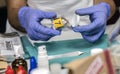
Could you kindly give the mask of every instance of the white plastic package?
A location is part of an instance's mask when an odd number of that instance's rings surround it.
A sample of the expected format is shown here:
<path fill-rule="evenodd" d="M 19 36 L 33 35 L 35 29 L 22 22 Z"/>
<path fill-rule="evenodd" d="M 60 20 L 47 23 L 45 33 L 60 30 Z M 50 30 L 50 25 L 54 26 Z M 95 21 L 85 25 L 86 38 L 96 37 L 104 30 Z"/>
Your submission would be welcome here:
<path fill-rule="evenodd" d="M 16 46 L 18 46 L 19 44 L 20 48 L 19 52 L 22 56 L 24 53 L 22 45 L 20 38 L 21 37 L 17 34 L 19 33 L 14 32 L 10 33 L 0 34 L 0 56 L 12 58 L 14 55 L 14 46 L 18 45 Z"/>

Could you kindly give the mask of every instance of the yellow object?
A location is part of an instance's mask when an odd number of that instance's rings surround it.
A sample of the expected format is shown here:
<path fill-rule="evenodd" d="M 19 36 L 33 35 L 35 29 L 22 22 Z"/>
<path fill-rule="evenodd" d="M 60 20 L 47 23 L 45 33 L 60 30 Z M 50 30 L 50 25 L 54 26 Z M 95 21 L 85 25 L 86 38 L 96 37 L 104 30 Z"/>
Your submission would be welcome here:
<path fill-rule="evenodd" d="M 62 18 L 57 18 L 53 20 L 53 25 L 55 29 L 57 29 L 63 27 L 64 25 L 62 21 Z"/>
<path fill-rule="evenodd" d="M 0 69 L 6 69 L 7 68 L 8 64 L 5 58 L 0 56 Z M 1 73 L 0 72 L 0 74 L 1 74 Z"/>

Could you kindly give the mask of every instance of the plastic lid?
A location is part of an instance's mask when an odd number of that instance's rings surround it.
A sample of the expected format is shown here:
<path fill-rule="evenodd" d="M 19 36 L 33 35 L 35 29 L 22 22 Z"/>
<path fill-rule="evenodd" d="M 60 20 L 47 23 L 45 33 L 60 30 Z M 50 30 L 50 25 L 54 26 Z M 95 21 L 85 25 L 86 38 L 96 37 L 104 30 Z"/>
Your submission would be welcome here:
<path fill-rule="evenodd" d="M 38 55 L 46 55 L 47 53 L 46 46 L 44 45 L 40 46 L 38 48 Z"/>
<path fill-rule="evenodd" d="M 37 63 L 35 57 L 31 57 L 30 60 L 30 69 L 34 69 L 37 68 Z"/>
<path fill-rule="evenodd" d="M 37 48 L 41 51 L 46 50 L 46 46 L 44 45 L 40 46 Z"/>
<path fill-rule="evenodd" d="M 45 50 L 46 52 L 46 46 L 44 45 L 40 46 L 38 48 L 39 51 L 44 51 Z"/>

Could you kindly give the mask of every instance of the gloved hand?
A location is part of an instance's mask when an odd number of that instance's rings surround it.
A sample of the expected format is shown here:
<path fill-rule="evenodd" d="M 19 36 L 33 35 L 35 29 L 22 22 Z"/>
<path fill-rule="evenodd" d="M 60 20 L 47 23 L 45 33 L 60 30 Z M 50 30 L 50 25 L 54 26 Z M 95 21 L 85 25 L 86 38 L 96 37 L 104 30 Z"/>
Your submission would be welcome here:
<path fill-rule="evenodd" d="M 80 32 L 82 34 L 83 38 L 90 42 L 94 42 L 98 40 L 104 33 L 106 28 L 106 23 L 108 18 L 110 14 L 110 8 L 109 4 L 103 2 L 101 3 L 100 3 L 91 7 L 86 8 L 82 9 L 75 10 L 77 11 L 75 13 L 78 15 L 83 15 L 81 16 L 85 15 L 89 15 L 91 23 L 87 25 L 83 26 L 79 26 L 73 27 L 73 30 L 76 32 Z"/>
<path fill-rule="evenodd" d="M 52 12 L 47 12 L 39 10 L 28 8 L 30 7 L 23 7 L 19 9 L 18 16 L 20 22 L 22 27 L 27 31 L 29 37 L 33 40 L 39 40 L 46 41 L 50 39 L 52 37 L 60 34 L 60 31 L 56 30 L 52 28 L 48 28 L 48 27 L 42 25 L 41 22 L 43 19 L 52 19 L 56 17 L 56 14 Z"/>

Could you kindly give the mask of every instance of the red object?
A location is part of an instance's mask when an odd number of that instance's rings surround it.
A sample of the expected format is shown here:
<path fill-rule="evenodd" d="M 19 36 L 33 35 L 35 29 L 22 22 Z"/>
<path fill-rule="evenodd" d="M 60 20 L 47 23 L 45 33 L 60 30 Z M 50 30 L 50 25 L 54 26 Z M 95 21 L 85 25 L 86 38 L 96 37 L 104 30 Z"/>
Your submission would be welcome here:
<path fill-rule="evenodd" d="M 27 71 L 23 68 L 24 67 L 20 65 L 18 68 L 18 70 L 16 74 L 27 74 Z"/>
<path fill-rule="evenodd" d="M 110 55 L 110 51 L 108 49 L 104 51 L 104 54 L 106 59 L 105 59 L 107 64 L 108 70 L 108 74 L 115 74 L 113 67 L 113 66 Z"/>
<path fill-rule="evenodd" d="M 14 74 L 14 72 L 10 66 L 8 66 L 6 71 L 5 74 Z"/>

